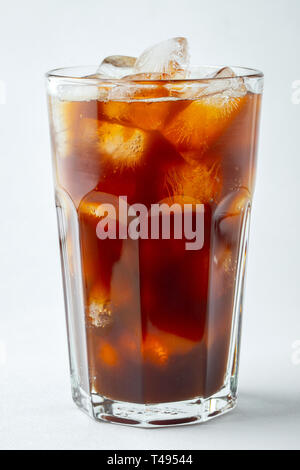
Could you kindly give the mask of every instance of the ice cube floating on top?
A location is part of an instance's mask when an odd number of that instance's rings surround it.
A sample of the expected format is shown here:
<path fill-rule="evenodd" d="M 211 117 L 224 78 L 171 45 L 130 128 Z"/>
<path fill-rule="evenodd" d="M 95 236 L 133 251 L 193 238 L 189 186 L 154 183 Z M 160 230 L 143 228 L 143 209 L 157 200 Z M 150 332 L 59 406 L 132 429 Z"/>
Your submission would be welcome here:
<path fill-rule="evenodd" d="M 97 70 L 96 76 L 98 75 L 104 78 L 121 78 L 132 73 L 136 60 L 136 58 L 134 57 L 118 55 L 113 55 L 115 56 L 110 56 L 105 58 Z"/>
<path fill-rule="evenodd" d="M 196 76 L 209 78 L 195 81 L 189 65 L 188 44 L 186 38 L 173 38 L 147 49 L 138 58 L 127 56 L 111 56 L 104 59 L 96 74 L 80 81 L 78 85 L 73 83 L 58 85 L 57 100 L 53 100 L 52 107 L 57 129 L 57 145 L 61 154 L 67 154 L 69 145 L 68 126 L 63 114 L 60 101 L 75 102 L 97 100 L 101 102 L 101 111 L 104 122 L 82 119 L 79 124 L 81 141 L 94 143 L 98 151 L 112 160 L 117 167 L 134 166 L 142 160 L 141 156 L 148 147 L 148 131 L 157 131 L 190 162 L 196 160 L 226 128 L 243 107 L 246 101 L 247 90 L 243 78 L 239 77 L 228 67 L 223 67 L 213 74 L 207 74 L 207 68 L 201 66 Z M 170 117 L 172 102 L 174 100 L 189 100 L 179 111 Z M 131 103 L 130 109 L 127 102 Z"/>
<path fill-rule="evenodd" d="M 150 74 L 150 76 L 140 78 L 151 79 L 152 74 L 166 74 L 165 78 L 185 78 L 189 63 L 189 51 L 187 39 L 182 37 L 175 37 L 159 43 L 147 49 L 137 58 L 125 56 L 111 56 L 104 59 L 95 74 L 103 78 L 121 78 L 126 77 L 128 80 L 132 75 L 136 80 L 138 74 Z M 153 79 L 158 79 L 157 76 Z"/>
<path fill-rule="evenodd" d="M 101 86 L 93 82 L 88 86 L 65 85 L 59 86 L 58 93 L 59 99 L 69 101 L 88 101 L 94 99 L 105 101 L 120 101 L 143 100 L 160 101 L 172 98 L 187 99 L 195 99 L 216 94 L 222 94 L 228 98 L 246 95 L 247 90 L 243 78 L 236 77 L 235 73 L 228 67 L 224 67 L 213 74 L 205 66 L 198 69 L 190 68 L 190 60 L 188 42 L 186 38 L 180 37 L 175 37 L 159 43 L 145 50 L 138 58 L 129 56 L 117 55 L 106 57 L 99 66 L 95 74 L 84 78 L 104 80 Z M 146 84 L 150 81 L 160 81 L 160 87 L 151 87 Z M 203 79 L 200 83 L 198 79 Z"/>

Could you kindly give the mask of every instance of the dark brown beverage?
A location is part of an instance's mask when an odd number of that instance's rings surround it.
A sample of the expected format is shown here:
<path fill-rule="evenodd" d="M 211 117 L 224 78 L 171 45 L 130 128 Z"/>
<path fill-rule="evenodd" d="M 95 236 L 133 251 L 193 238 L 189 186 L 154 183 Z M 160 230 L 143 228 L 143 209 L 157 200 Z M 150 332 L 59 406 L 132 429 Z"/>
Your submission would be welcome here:
<path fill-rule="evenodd" d="M 60 103 L 61 118 L 65 124 L 64 151 L 56 159 L 57 184 L 66 193 L 77 212 L 82 273 L 90 389 L 92 393 L 119 401 L 144 404 L 184 401 L 196 397 L 209 397 L 221 389 L 226 377 L 230 351 L 237 280 L 240 275 L 241 251 L 252 196 L 256 154 L 255 133 L 260 104 L 260 95 L 249 92 L 227 98 L 219 94 L 191 99 L 175 99 L 161 82 L 156 82 L 150 97 L 146 82 L 130 101 L 67 101 Z M 177 240 L 171 230 L 169 239 L 98 239 L 97 226 L 100 220 L 99 205 L 109 202 L 117 206 L 119 196 L 126 196 L 128 205 L 143 204 L 149 210 L 148 227 L 152 224 L 150 206 L 159 203 L 185 205 L 203 204 L 204 210 L 204 243 L 200 250 L 186 250 L 186 237 Z M 116 216 L 117 236 L 121 224 Z M 173 227 L 174 214 L 170 214 L 170 222 Z"/>

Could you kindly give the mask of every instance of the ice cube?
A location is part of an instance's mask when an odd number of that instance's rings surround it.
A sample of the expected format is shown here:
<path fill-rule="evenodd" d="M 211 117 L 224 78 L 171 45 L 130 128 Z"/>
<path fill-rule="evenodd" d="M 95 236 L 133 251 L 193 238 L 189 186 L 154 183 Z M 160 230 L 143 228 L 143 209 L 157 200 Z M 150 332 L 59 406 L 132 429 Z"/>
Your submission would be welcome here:
<path fill-rule="evenodd" d="M 118 79 L 130 74 L 135 73 L 133 68 L 137 59 L 134 57 L 118 55 L 113 55 L 115 56 L 110 56 L 105 58 L 100 65 L 97 70 L 96 75 L 105 78 L 105 77 Z"/>
<path fill-rule="evenodd" d="M 144 154 L 148 147 L 150 139 L 146 133 L 142 130 L 109 123 L 103 123 L 99 126 L 98 133 L 98 144 L 97 146 L 100 153 L 106 155 L 111 163 L 115 168 L 134 167 L 140 164 Z"/>
<path fill-rule="evenodd" d="M 205 88 L 201 83 L 201 88 L 195 89 L 196 96 L 193 96 L 193 90 L 190 90 L 187 96 L 185 96 L 185 86 L 182 90 L 182 98 L 188 99 L 192 99 L 191 103 L 176 115 L 169 122 L 163 131 L 163 135 L 181 152 L 190 152 L 195 151 L 195 158 L 200 158 L 217 138 L 224 132 L 231 122 L 241 110 L 247 101 L 246 95 L 247 91 L 239 78 L 219 79 L 215 76 L 216 80 L 208 80 Z"/>
<path fill-rule="evenodd" d="M 98 328 L 104 328 L 110 326 L 113 322 L 112 311 L 110 302 L 100 302 L 95 299 L 93 299 L 90 303 L 88 307 L 88 316 L 92 325 Z"/>
<path fill-rule="evenodd" d="M 102 282 L 96 281 L 93 286 L 87 294 L 87 298 L 86 311 L 88 321 L 88 325 L 98 328 L 106 328 L 112 325 L 114 319 L 113 312 L 113 306 L 110 298 L 110 294 L 108 289 Z M 90 282 L 93 276 L 89 272 L 89 282 Z M 85 275 L 88 274 L 86 271 Z"/>
<path fill-rule="evenodd" d="M 188 78 L 192 80 L 203 79 L 207 78 L 211 78 L 215 75 L 215 71 L 212 71 L 212 67 L 208 66 L 192 66 L 188 71 Z"/>
<path fill-rule="evenodd" d="M 237 77 L 233 70 L 228 67 L 224 67 L 214 74 L 209 73 L 207 68 L 201 67 L 188 72 L 189 81 L 182 83 L 175 83 L 167 84 L 166 86 L 169 90 L 170 96 L 189 100 L 216 95 L 224 101 L 236 97 L 241 97 L 245 95 L 247 91 L 243 78 Z"/>
<path fill-rule="evenodd" d="M 153 73 L 147 72 L 149 73 L 137 73 L 125 76 L 123 80 L 142 81 L 150 81 L 148 80 L 155 81 L 168 80 L 172 79 L 172 75 L 168 73 L 161 73 L 155 72 L 157 73 Z"/>
<path fill-rule="evenodd" d="M 52 96 L 50 99 L 50 105 L 53 118 L 54 136 L 57 154 L 58 154 L 59 158 L 63 158 L 67 156 L 69 152 L 70 148 L 69 124 L 66 116 L 64 104 Z"/>
<path fill-rule="evenodd" d="M 172 104 L 168 101 L 149 102 L 139 101 L 134 101 L 130 103 L 113 101 L 109 101 L 102 104 L 100 111 L 106 119 L 117 121 L 119 124 L 128 125 L 141 128 L 145 130 L 157 130 L 161 129 L 170 112 L 170 107 Z"/>
<path fill-rule="evenodd" d="M 217 202 L 219 199 L 222 187 L 222 174 L 220 160 L 216 157 L 215 161 L 205 162 L 207 161 L 201 161 L 196 164 L 192 163 L 193 164 L 188 163 L 177 175 L 177 192 L 180 187 L 180 193 L 186 195 L 200 203 L 208 203 Z"/>
<path fill-rule="evenodd" d="M 234 242 L 237 235 L 240 232 L 244 216 L 251 203 L 251 195 L 246 188 L 239 188 L 239 189 L 231 192 L 224 198 L 218 206 L 215 214 L 215 218 L 219 233 L 223 240 L 225 240 L 228 244 Z"/>
<path fill-rule="evenodd" d="M 189 62 L 188 43 L 186 39 L 182 37 L 176 37 L 159 43 L 145 50 L 137 59 L 134 67 L 135 73 L 167 73 L 175 77 L 179 77 L 183 78 Z"/>
<path fill-rule="evenodd" d="M 57 95 L 60 101 L 66 101 L 77 101 L 75 102 L 86 101 L 97 100 L 100 92 L 98 86 L 92 83 L 87 82 L 80 85 L 61 85 L 57 87 Z"/>
<path fill-rule="evenodd" d="M 143 74 L 144 76 L 148 75 L 149 78 L 141 80 L 140 77 L 141 73 L 136 75 L 131 75 L 121 80 L 110 90 L 109 97 L 110 101 L 128 102 L 131 101 L 141 101 L 150 102 L 159 101 L 159 102 L 168 100 L 169 96 L 169 91 L 166 85 L 168 83 L 165 79 L 160 81 L 154 81 L 150 79 L 150 74 Z"/>
<path fill-rule="evenodd" d="M 109 163 L 115 169 L 119 169 L 133 167 L 141 163 L 144 153 L 148 150 L 150 143 L 150 136 L 144 131 L 138 128 L 128 127 L 118 124 L 90 119 L 82 119 L 79 131 L 82 148 L 89 148 L 91 152 L 95 153 L 100 156 L 104 163 Z"/>
<path fill-rule="evenodd" d="M 142 346 L 142 350 L 145 360 L 146 360 L 159 366 L 163 366 L 168 363 L 169 357 L 168 351 L 166 347 L 162 341 L 160 341 L 160 338 L 155 336 L 156 335 L 147 334 Z"/>
<path fill-rule="evenodd" d="M 205 94 L 212 93 L 223 93 L 225 98 L 241 97 L 245 95 L 247 91 L 242 77 L 237 77 L 234 71 L 229 67 L 223 67 L 216 73 L 214 77 L 217 80 L 212 80 L 208 89 Z"/>
<path fill-rule="evenodd" d="M 116 215 L 119 202 L 118 197 L 113 195 L 98 191 L 91 191 L 84 199 L 83 198 L 79 207 L 79 211 L 80 215 L 87 216 L 97 219 L 102 217 L 102 210 L 101 206 L 104 204 L 109 204 L 115 207 Z M 118 216 L 114 216 L 115 221 Z"/>
<path fill-rule="evenodd" d="M 105 341 L 100 345 L 99 352 L 99 358 L 101 362 L 101 365 L 104 365 L 110 367 L 114 367 L 119 365 L 120 360 L 119 355 L 116 349 L 109 342 Z"/>
<path fill-rule="evenodd" d="M 142 344 L 142 353 L 145 360 L 157 366 L 163 366 L 167 365 L 172 357 L 178 355 L 183 355 L 188 353 L 195 347 L 196 343 L 195 341 L 182 337 L 176 335 L 168 332 L 164 332 L 160 331 L 160 332 L 151 333 L 147 333 Z"/>
<path fill-rule="evenodd" d="M 216 77 L 221 78 L 232 78 L 236 76 L 233 70 L 229 67 L 223 67 L 217 72 L 216 73 L 214 76 L 216 79 Z"/>
<path fill-rule="evenodd" d="M 132 73 L 124 77 L 110 89 L 109 96 L 109 102 L 116 101 L 122 102 L 135 101 L 162 101 L 162 98 L 169 98 L 169 93 L 168 89 L 165 85 L 169 79 L 173 78 L 170 74 L 164 73 Z"/>

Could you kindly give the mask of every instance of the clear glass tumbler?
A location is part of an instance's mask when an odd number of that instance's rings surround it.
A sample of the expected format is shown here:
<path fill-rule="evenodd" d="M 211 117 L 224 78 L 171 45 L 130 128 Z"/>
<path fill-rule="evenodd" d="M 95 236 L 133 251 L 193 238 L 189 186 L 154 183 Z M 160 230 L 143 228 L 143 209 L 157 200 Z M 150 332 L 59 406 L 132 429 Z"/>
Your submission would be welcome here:
<path fill-rule="evenodd" d="M 176 80 L 107 80 L 94 76 L 92 66 L 51 71 L 47 76 L 50 124 L 53 154 L 54 179 L 64 286 L 73 399 L 77 405 L 98 420 L 147 427 L 174 425 L 204 421 L 232 409 L 236 404 L 239 349 L 245 267 L 251 206 L 255 174 L 258 127 L 263 81 L 263 74 L 252 69 L 233 68 L 235 74 L 224 72 L 216 78 Z M 219 68 L 211 67 L 211 74 Z"/>

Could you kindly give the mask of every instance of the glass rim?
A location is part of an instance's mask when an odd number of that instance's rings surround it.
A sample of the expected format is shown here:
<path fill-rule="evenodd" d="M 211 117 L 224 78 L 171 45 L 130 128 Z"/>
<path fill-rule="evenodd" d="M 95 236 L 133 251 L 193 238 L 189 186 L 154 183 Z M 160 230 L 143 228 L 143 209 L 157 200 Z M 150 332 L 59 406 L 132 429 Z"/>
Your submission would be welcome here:
<path fill-rule="evenodd" d="M 217 71 L 225 67 L 231 68 L 235 73 L 238 72 L 234 77 L 230 76 L 214 77 L 207 76 L 207 77 L 186 78 L 146 79 L 132 79 L 124 80 L 124 78 L 105 78 L 87 75 L 79 76 L 77 71 L 85 69 L 89 69 L 95 74 L 98 66 L 94 65 L 63 67 L 52 69 L 45 74 L 46 78 L 49 79 L 54 78 L 60 80 L 74 80 L 74 82 L 86 83 L 87 85 L 99 83 L 125 83 L 129 84 L 140 83 L 146 84 L 147 83 L 157 84 L 162 83 L 187 83 L 198 82 L 196 83 L 224 80 L 234 80 L 238 78 L 244 78 L 255 79 L 264 78 L 263 72 L 257 69 L 249 67 L 225 65 L 204 65 L 198 66 L 192 66 L 188 69 L 192 72 L 196 69 L 209 69 L 212 71 Z"/>

